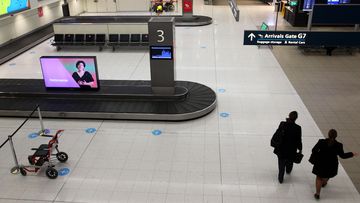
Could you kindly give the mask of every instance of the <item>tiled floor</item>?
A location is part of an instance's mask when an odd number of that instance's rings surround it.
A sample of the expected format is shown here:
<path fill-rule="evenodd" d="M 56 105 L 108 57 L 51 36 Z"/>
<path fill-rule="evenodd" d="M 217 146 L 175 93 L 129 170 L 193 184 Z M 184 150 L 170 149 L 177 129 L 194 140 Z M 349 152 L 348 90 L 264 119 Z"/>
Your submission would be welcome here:
<path fill-rule="evenodd" d="M 69 161 L 56 167 L 70 169 L 70 173 L 53 180 L 46 178 L 43 172 L 25 177 L 10 174 L 9 169 L 14 165 L 8 145 L 0 150 L 0 202 L 170 202 L 251 202 L 316 202 L 313 198 L 315 177 L 311 172 L 311 166 L 307 161 L 312 147 L 323 135 L 300 97 L 291 84 L 270 50 L 242 46 L 243 29 L 256 29 L 266 13 L 273 15 L 267 6 L 261 7 L 241 6 L 240 22 L 235 22 L 227 6 L 203 6 L 200 0 L 195 2 L 196 8 L 195 13 L 211 16 L 215 19 L 212 25 L 201 27 L 176 27 L 176 76 L 178 80 L 189 80 L 205 84 L 217 91 L 218 99 L 218 107 L 214 112 L 200 119 L 183 122 L 155 122 L 133 121 L 46 119 L 45 126 L 53 132 L 57 129 L 65 129 L 65 133 L 60 139 L 60 148 L 69 154 Z M 105 50 L 101 52 L 82 50 L 78 52 L 68 51 L 57 52 L 47 41 L 0 67 L 0 78 L 42 78 L 38 58 L 43 55 L 96 55 L 98 59 L 99 75 L 101 79 L 149 79 L 149 54 L 145 51 L 117 51 Z M 292 110 L 297 110 L 299 114 L 298 123 L 303 127 L 304 161 L 300 165 L 296 165 L 292 174 L 286 176 L 283 184 L 277 183 L 277 161 L 268 142 L 278 123 Z M 322 192 L 321 202 L 360 202 L 360 196 L 345 171 L 340 165 L 339 173 Z M 30 149 L 49 139 L 39 137 L 29 140 L 28 135 L 39 130 L 39 122 L 35 119 L 25 125 L 14 138 L 17 154 L 21 163 L 26 163 Z M 9 118 L 0 118 L 0 142 L 21 123 L 23 119 Z M 153 135 L 152 130 L 161 130 L 161 135 Z M 86 128 L 96 128 L 95 132 L 87 133 Z"/>

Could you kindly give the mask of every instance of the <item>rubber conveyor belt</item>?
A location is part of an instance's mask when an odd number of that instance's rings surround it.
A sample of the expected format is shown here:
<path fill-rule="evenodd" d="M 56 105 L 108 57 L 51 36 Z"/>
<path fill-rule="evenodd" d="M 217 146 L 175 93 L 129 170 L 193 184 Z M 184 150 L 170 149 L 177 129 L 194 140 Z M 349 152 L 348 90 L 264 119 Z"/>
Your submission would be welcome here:
<path fill-rule="evenodd" d="M 11 41 L 0 46 L 0 65 L 24 52 L 40 43 L 53 36 L 54 34 L 52 23 L 41 27 L 25 35 Z"/>
<path fill-rule="evenodd" d="M 211 112 L 216 106 L 216 95 L 214 91 L 206 86 L 195 82 L 181 81 L 176 82 L 176 96 L 159 97 L 158 95 L 147 95 L 139 94 L 138 97 L 128 94 L 114 96 L 114 89 L 126 86 L 131 87 L 150 87 L 150 81 L 130 81 L 104 80 L 100 82 L 100 87 L 112 87 L 110 88 L 100 88 L 100 92 L 81 92 L 71 91 L 66 93 L 53 91 L 47 91 L 43 86 L 43 80 L 37 79 L 2 79 L 0 82 L 0 116 L 13 116 L 18 117 L 27 116 L 30 111 L 39 103 L 43 117 L 60 118 L 83 118 L 106 119 L 152 120 L 164 120 L 177 121 L 197 118 L 205 115 Z M 84 97 L 82 94 L 88 94 Z"/>

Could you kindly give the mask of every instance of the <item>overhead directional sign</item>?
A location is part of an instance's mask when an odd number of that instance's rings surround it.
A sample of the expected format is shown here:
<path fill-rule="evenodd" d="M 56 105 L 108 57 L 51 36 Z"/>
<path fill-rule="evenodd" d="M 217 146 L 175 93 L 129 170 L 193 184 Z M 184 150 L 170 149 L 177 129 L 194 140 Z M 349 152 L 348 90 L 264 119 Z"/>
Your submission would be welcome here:
<path fill-rule="evenodd" d="M 306 45 L 321 46 L 360 46 L 360 32 L 327 32 L 289 31 L 267 31 L 249 30 L 245 30 L 244 35 L 244 45 L 254 45 L 293 46 L 302 46 Z"/>
<path fill-rule="evenodd" d="M 237 22 L 239 21 L 239 14 L 240 16 L 239 11 L 237 4 L 237 1 L 235 0 L 228 0 L 228 2 L 234 17 Z"/>

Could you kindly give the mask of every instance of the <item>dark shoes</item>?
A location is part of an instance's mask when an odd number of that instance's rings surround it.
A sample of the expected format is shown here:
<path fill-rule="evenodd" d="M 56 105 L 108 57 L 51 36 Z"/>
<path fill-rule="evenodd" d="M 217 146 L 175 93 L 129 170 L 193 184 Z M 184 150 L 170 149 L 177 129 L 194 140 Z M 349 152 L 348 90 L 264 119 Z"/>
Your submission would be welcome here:
<path fill-rule="evenodd" d="M 314 194 L 314 198 L 317 200 L 321 199 L 320 198 L 320 195 L 318 194 Z"/>
<path fill-rule="evenodd" d="M 291 166 L 287 166 L 285 172 L 286 170 L 286 174 L 290 174 L 292 172 L 293 166 L 292 164 Z"/>
<path fill-rule="evenodd" d="M 323 182 L 322 187 L 324 187 L 328 184 L 326 183 L 324 183 Z"/>
<path fill-rule="evenodd" d="M 278 178 L 279 183 L 282 184 L 283 182 L 283 178 Z"/>

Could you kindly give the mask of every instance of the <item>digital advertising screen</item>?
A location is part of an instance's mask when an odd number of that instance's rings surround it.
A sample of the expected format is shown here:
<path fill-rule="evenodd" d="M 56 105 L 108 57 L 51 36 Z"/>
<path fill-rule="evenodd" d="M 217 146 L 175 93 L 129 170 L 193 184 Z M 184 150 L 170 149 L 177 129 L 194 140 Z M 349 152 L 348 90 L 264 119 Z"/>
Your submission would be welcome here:
<path fill-rule="evenodd" d="M 99 81 L 97 69 L 96 56 L 42 56 L 40 59 L 41 66 L 45 87 L 51 89 L 80 89 L 95 90 L 99 89 Z"/>
<path fill-rule="evenodd" d="M 173 58 L 173 51 L 172 46 L 151 46 L 150 49 L 150 53 L 151 59 L 158 60 L 172 60 Z"/>
<path fill-rule="evenodd" d="M 303 11 L 311 11 L 313 7 L 313 5 L 315 2 L 315 0 L 304 0 L 303 9 Z"/>
<path fill-rule="evenodd" d="M 351 2 L 351 0 L 328 0 L 327 3 L 330 4 L 350 4 Z"/>
<path fill-rule="evenodd" d="M 1 16 L 18 12 L 24 10 L 29 9 L 30 7 L 30 5 L 29 0 L 0 0 L 0 16 Z"/>
<path fill-rule="evenodd" d="M 340 0 L 327 0 L 327 4 L 334 5 L 335 5 L 340 3 Z"/>
<path fill-rule="evenodd" d="M 291 0 L 290 2 L 289 0 L 289 5 L 295 7 L 298 5 L 298 1 Z"/>
<path fill-rule="evenodd" d="M 346 4 L 350 4 L 351 2 L 351 0 L 326 0 L 325 3 L 323 2 L 319 3 L 318 1 L 314 0 L 304 0 L 303 9 L 303 11 L 311 11 L 314 4 L 323 4 L 327 3 L 325 4 L 331 5 Z"/>

